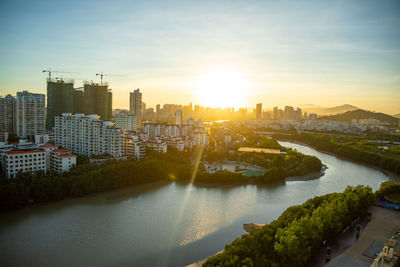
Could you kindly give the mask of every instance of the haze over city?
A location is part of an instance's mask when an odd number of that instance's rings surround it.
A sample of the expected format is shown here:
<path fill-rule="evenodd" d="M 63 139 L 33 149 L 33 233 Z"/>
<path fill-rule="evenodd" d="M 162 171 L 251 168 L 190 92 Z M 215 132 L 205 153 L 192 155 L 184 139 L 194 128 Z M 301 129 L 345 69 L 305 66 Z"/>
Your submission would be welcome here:
<path fill-rule="evenodd" d="M 19 90 L 28 90 L 40 93 L 46 93 L 45 75 L 41 73 L 42 69 L 50 68 L 80 73 L 74 74 L 63 74 L 63 78 L 74 78 L 98 81 L 95 73 L 102 72 L 126 77 L 107 77 L 113 92 L 113 108 L 127 108 L 129 104 L 125 96 L 135 88 L 142 88 L 146 104 L 153 107 L 159 103 L 173 103 L 186 104 L 190 102 L 213 107 L 252 107 L 261 101 L 266 108 L 287 105 L 315 104 L 321 106 L 333 106 L 348 103 L 364 109 L 394 114 L 400 113 L 400 49 L 400 3 L 396 1 L 337 1 L 333 2 L 317 1 L 254 1 L 250 2 L 232 1 L 203 1 L 199 2 L 177 1 L 36 1 L 3 1 L 0 5 L 0 27 L 2 34 L 0 45 L 0 94 L 14 93 Z M 75 84 L 79 86 L 82 81 L 76 80 Z"/>

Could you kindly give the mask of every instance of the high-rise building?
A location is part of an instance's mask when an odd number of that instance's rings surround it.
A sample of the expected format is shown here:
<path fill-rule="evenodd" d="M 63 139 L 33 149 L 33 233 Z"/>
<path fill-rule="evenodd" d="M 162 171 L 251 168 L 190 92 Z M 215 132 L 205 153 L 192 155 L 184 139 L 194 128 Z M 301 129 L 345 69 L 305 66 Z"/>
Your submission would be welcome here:
<path fill-rule="evenodd" d="M 16 101 L 15 97 L 11 96 L 12 95 L 8 95 L 4 97 L 0 97 L 0 131 L 5 131 L 11 134 L 15 134 L 16 133 L 14 121 L 15 105 Z"/>
<path fill-rule="evenodd" d="M 293 120 L 294 118 L 294 110 L 292 106 L 285 106 L 284 114 L 285 118 L 286 121 Z"/>
<path fill-rule="evenodd" d="M 182 124 L 182 110 L 177 110 L 175 113 L 175 124 L 181 126 Z"/>
<path fill-rule="evenodd" d="M 262 103 L 258 103 L 256 106 L 256 118 L 257 120 L 261 119 L 262 107 Z"/>
<path fill-rule="evenodd" d="M 302 118 L 302 112 L 301 108 L 297 107 L 295 114 L 296 114 L 295 117 L 296 120 L 301 120 Z"/>
<path fill-rule="evenodd" d="M 278 120 L 278 107 L 274 107 L 273 110 L 273 118 L 274 120 Z"/>
<path fill-rule="evenodd" d="M 47 129 L 51 129 L 54 125 L 54 117 L 62 114 L 63 113 L 74 113 L 74 85 L 73 81 L 58 80 L 51 78 L 47 78 L 47 110 L 46 125 Z"/>
<path fill-rule="evenodd" d="M 143 115 L 146 111 L 146 103 L 142 101 L 141 104 L 141 114 Z"/>
<path fill-rule="evenodd" d="M 74 91 L 74 114 L 79 113 L 85 113 L 84 106 L 85 99 L 84 96 L 84 92 L 83 87 L 79 88 L 75 88 Z"/>
<path fill-rule="evenodd" d="M 91 115 L 85 116 L 82 114 L 77 114 L 73 115 L 69 113 L 65 113 L 60 116 L 55 117 L 54 135 L 55 145 L 71 150 L 76 154 L 89 156 L 96 155 L 110 155 L 114 157 L 118 157 L 123 156 L 123 137 L 121 129 L 113 127 L 113 123 L 109 121 L 102 121 L 98 115 Z"/>
<path fill-rule="evenodd" d="M 20 137 L 32 136 L 39 134 L 44 134 L 46 129 L 46 125 L 45 94 L 34 94 L 27 91 L 17 92 L 15 107 L 15 114 L 14 119 L 16 134 Z"/>
<path fill-rule="evenodd" d="M 135 115 L 137 120 L 137 127 L 139 127 L 141 126 L 142 118 L 141 112 L 142 100 L 142 93 L 140 93 L 139 87 L 138 89 L 137 89 L 130 93 L 130 108 L 129 110 L 131 115 Z"/>
<path fill-rule="evenodd" d="M 84 112 L 87 114 L 96 114 L 100 116 L 102 120 L 107 121 L 112 120 L 112 94 L 108 87 L 108 83 L 97 84 L 99 83 L 85 83 L 84 86 Z"/>

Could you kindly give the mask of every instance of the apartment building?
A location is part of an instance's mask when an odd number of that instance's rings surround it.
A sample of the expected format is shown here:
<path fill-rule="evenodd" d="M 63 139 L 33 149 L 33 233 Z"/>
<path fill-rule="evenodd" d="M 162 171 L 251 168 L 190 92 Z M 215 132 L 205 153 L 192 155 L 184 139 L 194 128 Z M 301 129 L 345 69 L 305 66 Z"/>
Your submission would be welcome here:
<path fill-rule="evenodd" d="M 124 154 L 127 158 L 131 159 L 140 160 L 144 158 L 146 154 L 146 145 L 142 142 L 140 141 L 138 136 L 134 136 L 132 137 L 124 137 L 123 148 Z"/>
<path fill-rule="evenodd" d="M 115 120 L 114 118 L 116 128 L 120 128 L 123 131 L 137 131 L 138 127 L 137 126 L 137 119 L 136 115 L 132 115 L 123 113 L 119 113 L 115 114 Z"/>
<path fill-rule="evenodd" d="M 167 143 L 165 141 L 159 140 L 149 140 L 145 142 L 146 146 L 153 150 L 158 152 L 161 153 L 166 153 L 167 151 Z"/>
<path fill-rule="evenodd" d="M 121 129 L 115 128 L 113 123 L 109 121 L 104 121 L 100 120 L 100 116 L 94 114 L 86 116 L 83 114 L 77 114 L 73 115 L 69 113 L 63 113 L 62 116 L 55 116 L 54 137 L 55 143 L 57 146 L 66 148 L 72 150 L 74 154 L 90 156 L 95 155 L 109 155 L 113 157 L 119 157 L 123 156 L 123 137 Z"/>
<path fill-rule="evenodd" d="M 62 173 L 68 171 L 72 168 L 72 166 L 76 165 L 76 156 L 72 154 L 71 150 L 65 149 L 55 149 L 51 151 L 51 159 L 50 164 L 51 162 L 51 168 L 50 166 L 51 171 L 58 173 Z"/>
<path fill-rule="evenodd" d="M 40 149 L 36 149 L 24 150 L 14 150 L 10 151 L 2 152 L 2 167 L 3 173 L 6 177 L 11 178 L 15 178 L 20 173 L 33 173 L 31 174 L 40 173 L 46 173 L 46 153 L 44 149 Z"/>
<path fill-rule="evenodd" d="M 34 94 L 27 91 L 17 92 L 16 98 L 10 95 L 0 98 L 0 131 L 6 131 L 11 134 L 15 134 L 21 137 L 31 136 L 45 133 L 46 114 L 45 105 L 45 94 Z"/>

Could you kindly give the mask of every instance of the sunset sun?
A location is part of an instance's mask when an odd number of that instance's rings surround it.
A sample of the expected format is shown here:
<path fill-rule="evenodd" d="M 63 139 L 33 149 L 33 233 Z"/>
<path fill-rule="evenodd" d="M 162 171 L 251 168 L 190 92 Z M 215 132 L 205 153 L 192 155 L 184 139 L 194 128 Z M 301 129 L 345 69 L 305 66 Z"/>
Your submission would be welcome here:
<path fill-rule="evenodd" d="M 209 107 L 220 107 L 224 108 L 229 107 L 238 107 L 245 106 L 247 98 L 250 88 L 250 84 L 243 74 L 234 70 L 222 68 L 217 68 L 199 75 L 194 82 L 195 93 L 200 104 Z"/>

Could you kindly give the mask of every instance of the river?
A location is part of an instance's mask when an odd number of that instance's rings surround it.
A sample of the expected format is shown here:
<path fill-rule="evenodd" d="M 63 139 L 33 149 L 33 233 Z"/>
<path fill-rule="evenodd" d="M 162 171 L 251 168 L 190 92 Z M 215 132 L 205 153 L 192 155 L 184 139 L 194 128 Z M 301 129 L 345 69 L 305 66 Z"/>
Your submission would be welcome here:
<path fill-rule="evenodd" d="M 279 142 L 284 146 L 294 148 L 305 154 L 317 156 L 328 168 L 320 179 L 305 181 L 292 181 L 273 186 L 244 185 L 238 186 L 215 186 L 181 185 L 174 183 L 156 183 L 47 204 L 16 211 L 2 216 L 0 220 L 0 266 L 182 266 L 202 259 L 223 249 L 225 245 L 243 234 L 242 224 L 251 222 L 260 223 L 267 223 L 275 219 L 289 206 L 299 204 L 316 195 L 342 191 L 348 185 L 370 185 L 375 191 L 381 182 L 394 179 L 376 169 L 363 165 L 337 158 L 305 146 L 286 142 Z"/>

